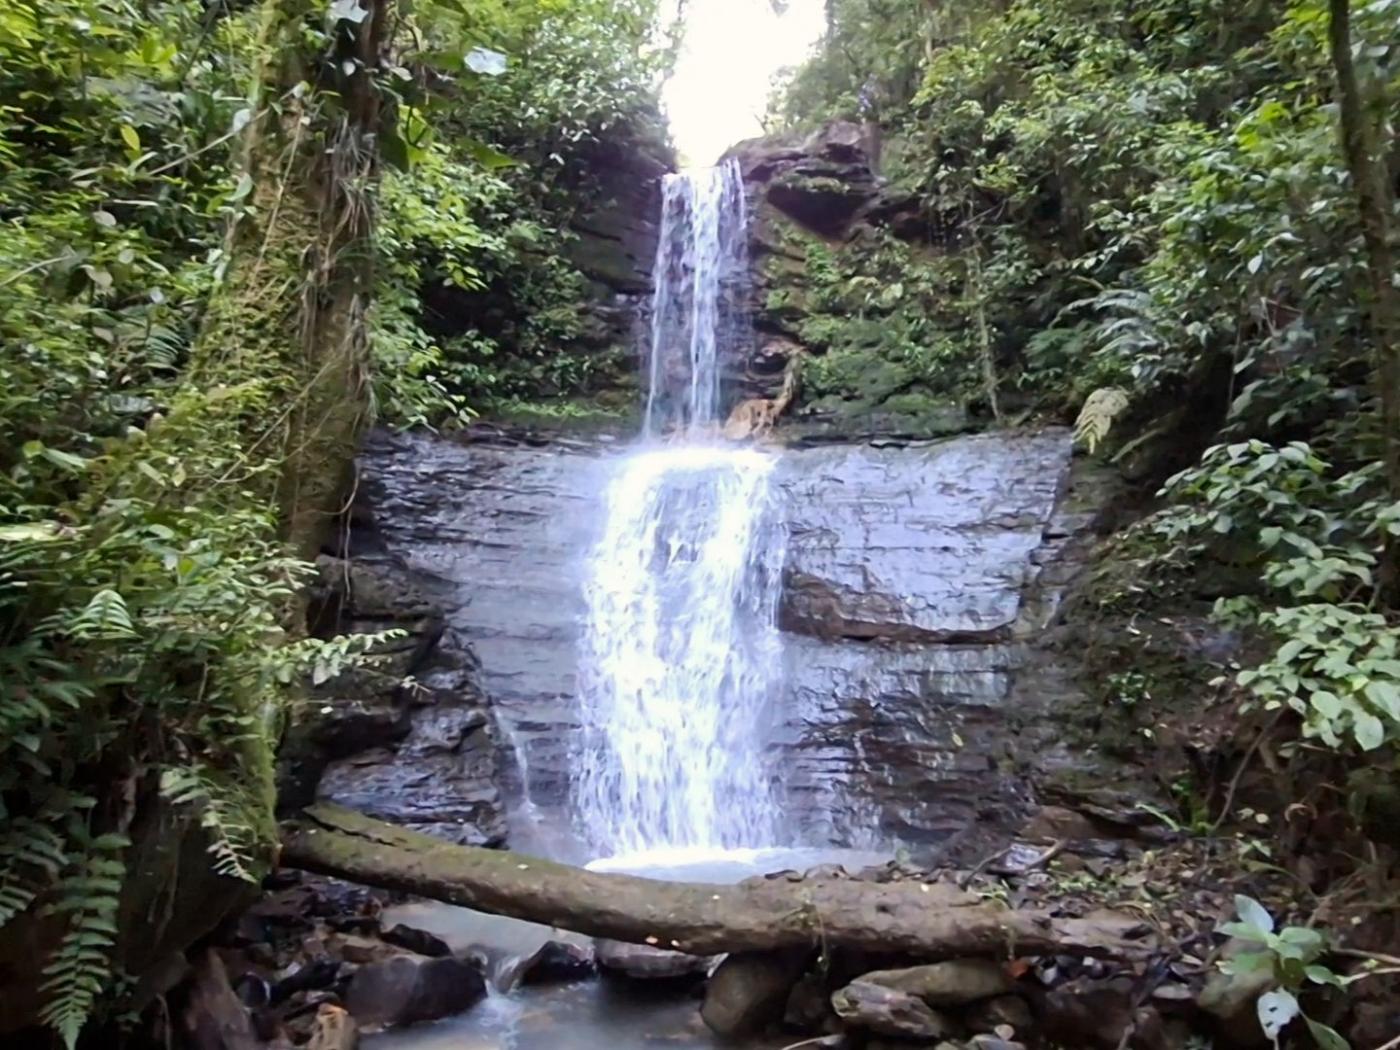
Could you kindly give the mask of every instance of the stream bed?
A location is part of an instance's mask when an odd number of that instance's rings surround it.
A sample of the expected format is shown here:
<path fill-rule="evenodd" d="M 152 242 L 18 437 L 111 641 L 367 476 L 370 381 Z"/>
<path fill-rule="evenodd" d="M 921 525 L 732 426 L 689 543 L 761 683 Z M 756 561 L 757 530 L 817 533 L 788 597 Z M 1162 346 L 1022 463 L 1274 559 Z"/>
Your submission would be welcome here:
<path fill-rule="evenodd" d="M 554 928 L 430 902 L 417 902 L 386 909 L 380 918 L 384 925 L 402 924 L 435 934 L 458 955 L 476 951 L 486 956 L 490 987 L 488 997 L 468 1012 L 432 1023 L 367 1036 L 362 1045 L 368 1050 L 654 1050 L 710 1050 L 737 1045 L 711 1034 L 699 1018 L 699 975 L 674 979 L 636 978 L 606 973 L 584 980 L 499 990 L 514 965 L 550 940 L 589 943 L 589 938 Z M 589 865 L 593 870 L 619 872 L 680 881 L 731 884 L 754 876 L 835 864 L 852 871 L 885 863 L 890 857 L 879 852 L 819 849 L 711 851 L 687 849 L 615 857 Z M 758 1039 L 740 1043 L 744 1050 L 768 1050 L 788 1045 L 790 1038 Z"/>

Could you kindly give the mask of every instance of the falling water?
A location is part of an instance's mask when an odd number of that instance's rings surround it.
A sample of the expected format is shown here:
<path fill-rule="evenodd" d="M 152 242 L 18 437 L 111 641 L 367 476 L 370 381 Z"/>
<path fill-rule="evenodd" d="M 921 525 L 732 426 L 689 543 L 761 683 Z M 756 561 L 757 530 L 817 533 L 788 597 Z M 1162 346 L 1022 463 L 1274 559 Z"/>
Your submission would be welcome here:
<path fill-rule="evenodd" d="M 775 844 L 777 832 L 769 772 L 763 761 L 764 730 L 781 662 L 775 618 L 783 545 L 771 515 L 772 455 L 715 442 L 721 361 L 744 348 L 748 330 L 741 309 L 746 237 L 742 182 L 733 163 L 717 168 L 671 176 L 666 181 L 652 318 L 645 437 L 672 432 L 667 445 L 650 442 L 616 461 L 605 494 L 605 526 L 591 560 L 585 595 L 588 609 L 581 674 L 583 729 L 577 804 L 584 832 L 597 849 L 617 853 L 680 847 L 731 847 Z"/>
<path fill-rule="evenodd" d="M 748 338 L 748 324 L 741 305 L 747 276 L 746 213 L 742 180 L 736 160 L 720 166 L 665 176 L 663 187 L 662 223 L 655 263 L 644 433 L 653 437 L 668 428 L 698 427 L 716 422 L 719 399 L 719 370 L 721 351 L 742 351 Z"/>

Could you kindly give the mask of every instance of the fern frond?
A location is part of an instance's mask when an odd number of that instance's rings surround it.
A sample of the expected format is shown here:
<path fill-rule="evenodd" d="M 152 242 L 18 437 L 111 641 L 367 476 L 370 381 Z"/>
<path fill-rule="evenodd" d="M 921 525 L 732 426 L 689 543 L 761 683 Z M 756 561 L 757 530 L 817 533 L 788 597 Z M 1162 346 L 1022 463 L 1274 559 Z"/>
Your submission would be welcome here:
<path fill-rule="evenodd" d="M 68 916 L 66 933 L 43 972 L 45 979 L 40 990 L 48 997 L 39 1018 L 59 1035 L 69 1050 L 74 1050 L 80 1033 L 111 974 L 110 955 L 117 935 L 116 918 L 126 868 L 118 855 L 128 842 L 124 837 L 109 835 L 93 841 L 79 868 L 59 882 L 57 899 L 48 911 Z"/>
<path fill-rule="evenodd" d="M 1075 422 L 1074 438 L 1091 453 L 1095 451 L 1109 431 L 1113 422 L 1130 404 L 1130 398 L 1127 392 L 1117 387 L 1102 387 L 1092 392 L 1085 401 Z"/>
<path fill-rule="evenodd" d="M 52 880 L 69 861 L 60 835 L 45 824 L 29 819 L 14 820 L 0 844 L 0 928 L 30 906 L 47 881 Z"/>
<path fill-rule="evenodd" d="M 173 804 L 197 808 L 201 825 L 210 835 L 208 851 L 213 859 L 214 870 L 221 875 L 254 883 L 260 881 L 254 872 L 257 835 L 250 823 L 238 817 L 238 813 L 247 811 L 250 801 L 241 797 L 239 787 L 223 784 L 204 766 L 196 764 L 190 766 L 170 768 L 162 772 L 161 791 Z"/>
<path fill-rule="evenodd" d="M 104 589 L 96 592 L 86 606 L 68 626 L 69 633 L 75 638 L 98 640 L 117 640 L 135 637 L 136 632 L 124 599 L 116 590 Z"/>

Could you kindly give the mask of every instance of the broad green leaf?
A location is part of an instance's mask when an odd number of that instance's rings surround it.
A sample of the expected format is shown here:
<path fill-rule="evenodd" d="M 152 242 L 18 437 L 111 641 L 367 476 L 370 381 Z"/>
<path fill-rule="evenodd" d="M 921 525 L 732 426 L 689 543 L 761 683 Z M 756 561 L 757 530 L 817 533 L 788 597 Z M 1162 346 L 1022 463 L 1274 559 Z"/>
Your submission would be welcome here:
<path fill-rule="evenodd" d="M 43 521 L 9 525 L 0 525 L 0 542 L 46 542 L 61 538 L 58 523 Z"/>
<path fill-rule="evenodd" d="M 1305 975 L 1308 980 L 1314 983 L 1341 987 L 1345 987 L 1345 982 L 1334 972 L 1325 966 L 1314 964 L 1305 967 Z"/>
<path fill-rule="evenodd" d="M 1304 1019 L 1310 1034 L 1321 1050 L 1351 1050 L 1349 1042 L 1335 1030 L 1326 1025 L 1305 1016 Z"/>
<path fill-rule="evenodd" d="M 1309 699 L 1311 706 L 1320 714 L 1329 720 L 1337 718 L 1342 713 L 1342 703 L 1336 695 L 1326 690 L 1319 690 L 1312 693 Z"/>
<path fill-rule="evenodd" d="M 1267 910 L 1256 900 L 1244 895 L 1236 895 L 1235 900 L 1236 913 L 1246 925 L 1259 929 L 1266 933 L 1272 933 L 1275 928 L 1274 920 Z"/>
<path fill-rule="evenodd" d="M 230 195 L 228 199 L 229 203 L 241 201 L 249 195 L 253 187 L 253 180 L 250 174 L 245 172 L 240 175 L 237 185 L 234 190 Z"/>
<path fill-rule="evenodd" d="M 1392 719 L 1400 721 L 1400 690 L 1394 683 L 1376 680 L 1371 680 L 1366 683 L 1363 690 L 1368 700 L 1385 712 Z"/>
<path fill-rule="evenodd" d="M 1373 750 L 1381 746 L 1385 738 L 1385 731 L 1384 724 L 1376 717 L 1367 712 L 1355 712 L 1354 717 L 1354 724 L 1353 729 L 1355 738 L 1359 746 L 1364 750 Z"/>
<path fill-rule="evenodd" d="M 458 140 L 457 144 L 468 155 L 479 164 L 488 170 L 496 170 L 516 165 L 517 161 L 508 155 L 501 152 L 486 144 L 473 139 Z"/>

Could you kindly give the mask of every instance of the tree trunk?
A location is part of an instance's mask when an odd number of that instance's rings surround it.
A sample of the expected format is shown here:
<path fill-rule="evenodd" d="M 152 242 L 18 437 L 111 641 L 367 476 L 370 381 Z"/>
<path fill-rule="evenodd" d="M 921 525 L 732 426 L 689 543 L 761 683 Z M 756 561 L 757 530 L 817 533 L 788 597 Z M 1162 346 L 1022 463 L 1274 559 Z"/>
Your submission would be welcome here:
<path fill-rule="evenodd" d="M 597 873 L 514 853 L 455 845 L 332 805 L 317 805 L 283 828 L 283 865 L 586 934 L 703 955 L 823 945 L 911 954 L 926 959 L 1046 954 L 1121 956 L 1145 952 L 1148 943 L 1129 939 L 1144 928 L 1134 919 L 1073 920 L 1001 908 L 946 884 L 818 879 L 794 882 L 781 877 L 734 886 L 665 882 L 626 875 Z"/>
<path fill-rule="evenodd" d="M 224 245 L 229 269 L 211 301 L 190 365 L 193 383 L 203 386 L 256 382 L 265 385 L 267 412 L 242 415 L 240 441 L 251 459 L 271 463 L 283 534 L 300 557 L 313 558 L 347 488 L 358 436 L 368 410 L 366 312 L 371 285 L 372 192 L 378 171 L 376 138 L 381 120 L 379 94 L 370 80 L 377 68 L 389 0 L 360 0 L 367 12 L 359 23 L 343 20 L 332 30 L 333 44 L 327 53 L 306 55 L 303 35 L 307 18 L 324 18 L 323 6 L 303 0 L 264 0 L 259 51 L 268 56 L 255 85 L 242 169 L 251 186 L 250 207 L 234 222 Z"/>
<path fill-rule="evenodd" d="M 1330 51 L 1337 79 L 1341 141 L 1356 197 L 1366 249 L 1369 290 L 1368 310 L 1375 358 L 1375 375 L 1383 432 L 1383 455 L 1391 499 L 1400 499 L 1400 292 L 1394 284 L 1396 249 L 1393 217 L 1394 195 L 1380 138 L 1382 105 L 1367 106 L 1353 61 L 1349 0 L 1330 0 Z M 1393 596 L 1396 582 L 1395 550 L 1393 543 L 1388 551 L 1382 579 Z"/>

